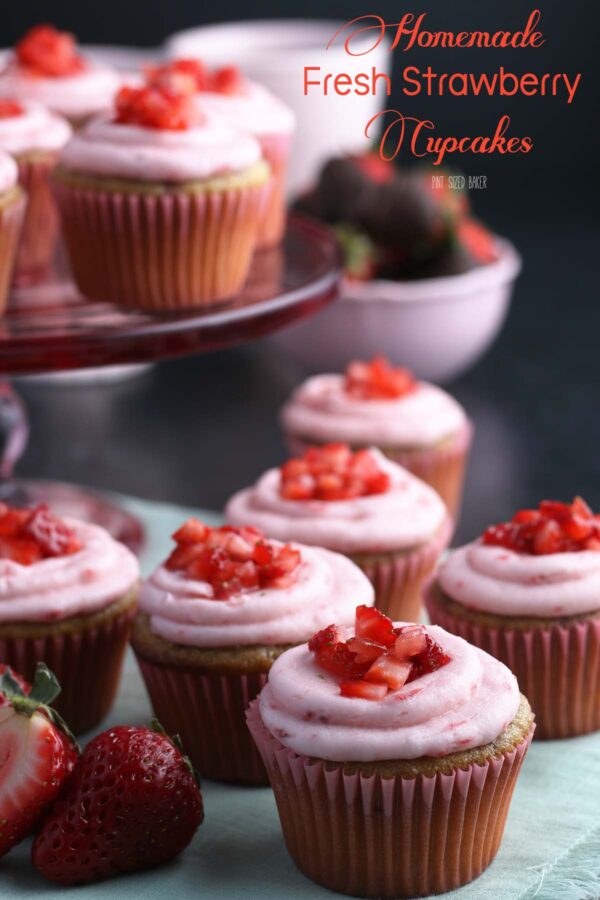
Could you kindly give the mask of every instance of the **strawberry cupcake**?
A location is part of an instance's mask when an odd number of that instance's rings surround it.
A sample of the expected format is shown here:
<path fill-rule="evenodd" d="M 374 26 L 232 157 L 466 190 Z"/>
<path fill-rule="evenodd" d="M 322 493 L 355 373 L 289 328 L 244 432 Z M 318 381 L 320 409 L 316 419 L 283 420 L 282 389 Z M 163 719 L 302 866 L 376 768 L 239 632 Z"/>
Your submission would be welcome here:
<path fill-rule="evenodd" d="M 162 65 L 147 68 L 145 75 L 150 84 L 170 87 L 193 94 L 201 111 L 215 119 L 255 137 L 271 170 L 270 192 L 259 231 L 257 247 L 261 249 L 278 245 L 284 233 L 286 214 L 285 189 L 287 167 L 295 124 L 293 111 L 263 86 L 245 78 L 234 65 L 211 71 L 196 59 L 177 59 Z"/>
<path fill-rule="evenodd" d="M 10 99 L 0 99 L 0 148 L 12 154 L 18 164 L 19 182 L 26 192 L 27 202 L 25 217 L 21 233 L 14 276 L 18 282 L 31 282 L 39 279 L 48 268 L 53 259 L 59 235 L 59 221 L 49 180 L 60 152 L 71 136 L 72 130 L 67 121 L 38 104 Z"/>
<path fill-rule="evenodd" d="M 537 738 L 567 738 L 600 729 L 600 520 L 580 497 L 569 504 L 543 500 L 538 509 L 519 510 L 511 521 L 489 527 L 478 540 L 452 552 L 427 590 L 426 604 L 431 620 L 495 656 L 511 668 L 530 701 L 538 723 Z"/>
<path fill-rule="evenodd" d="M 299 456 L 311 445 L 320 445 L 335 441 L 345 441 L 354 448 L 376 446 L 387 456 L 432 486 L 441 496 L 455 520 L 459 514 L 466 463 L 472 435 L 472 427 L 462 407 L 454 398 L 437 386 L 416 380 L 408 369 L 394 367 L 383 357 L 376 357 L 370 363 L 355 361 L 348 366 L 345 375 L 325 374 L 312 377 L 298 387 L 281 411 L 281 421 L 291 452 Z"/>
<path fill-rule="evenodd" d="M 173 535 L 177 545 L 171 555 L 142 585 L 139 611 L 133 626 L 132 642 L 156 715 L 167 730 L 179 733 L 195 766 L 204 777 L 249 784 L 268 784 L 267 776 L 247 729 L 244 716 L 247 707 L 265 685 L 272 664 L 284 650 L 306 641 L 316 628 L 323 628 L 333 618 L 347 624 L 353 622 L 356 603 L 373 604 L 373 590 L 365 576 L 344 557 L 321 549 L 269 541 L 255 528 L 211 528 L 192 518 Z"/>
<path fill-rule="evenodd" d="M 0 659 L 31 681 L 38 662 L 45 662 L 62 684 L 62 692 L 54 705 L 76 733 L 87 731 L 99 723 L 111 707 L 115 695 L 132 619 L 136 606 L 139 570 L 135 556 L 100 527 L 74 519 L 59 519 L 43 507 L 16 510 L 0 503 Z"/>
<path fill-rule="evenodd" d="M 330 627 L 314 635 L 309 643 L 285 652 L 273 665 L 269 681 L 248 712 L 248 724 L 270 776 L 288 851 L 303 874 L 331 890 L 360 897 L 387 898 L 424 896 L 453 890 L 479 876 L 498 852 L 515 783 L 534 729 L 533 714 L 513 675 L 501 662 L 441 628 L 395 623 L 375 610 L 357 608 L 355 628 Z"/>
<path fill-rule="evenodd" d="M 117 95 L 113 112 L 98 116 L 77 132 L 64 150 L 55 176 L 56 192 L 75 281 L 83 294 L 93 299 L 146 310 L 172 311 L 205 306 L 231 298 L 240 290 L 247 276 L 268 189 L 269 171 L 256 140 L 223 125 L 212 123 L 200 114 L 189 96 L 151 87 L 125 87 Z"/>
<path fill-rule="evenodd" d="M 235 526 L 250 520 L 271 537 L 283 541 L 295 540 L 345 554 L 363 570 L 374 586 L 376 606 L 393 617 L 416 621 L 420 616 L 422 584 L 431 573 L 439 556 L 450 540 L 452 523 L 443 502 L 433 489 L 374 448 L 353 452 L 346 444 L 332 444 L 317 448 L 310 448 L 302 458 L 291 459 L 278 469 L 272 469 L 263 474 L 254 486 L 240 491 L 231 498 L 226 507 L 226 519 Z"/>
<path fill-rule="evenodd" d="M 11 279 L 22 221 L 25 203 L 25 198 L 18 184 L 18 168 L 13 158 L 0 149 L 0 316 L 3 312 L 7 301 L 9 284 Z"/>
<path fill-rule="evenodd" d="M 55 113 L 67 119 L 74 127 L 78 127 L 93 115 L 108 108 L 122 81 L 121 77 L 116 71 L 93 62 L 80 54 L 74 36 L 45 24 L 36 26 L 28 31 L 15 46 L 4 68 L 0 73 L 0 97 L 43 105 Z"/>

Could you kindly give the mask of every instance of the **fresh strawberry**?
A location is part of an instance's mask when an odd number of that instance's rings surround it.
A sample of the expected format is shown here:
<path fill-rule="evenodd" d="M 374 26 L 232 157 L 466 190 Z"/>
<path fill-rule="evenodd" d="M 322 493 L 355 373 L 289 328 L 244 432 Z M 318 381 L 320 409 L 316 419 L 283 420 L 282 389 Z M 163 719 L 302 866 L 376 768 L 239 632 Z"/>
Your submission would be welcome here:
<path fill-rule="evenodd" d="M 50 25 L 42 24 L 30 29 L 15 46 L 15 55 L 20 66 L 27 68 L 32 75 L 44 77 L 62 77 L 76 74 L 84 70 L 86 66 L 85 61 L 79 56 L 75 39 L 71 34 L 59 31 Z"/>
<path fill-rule="evenodd" d="M 18 509 L 10 507 L 6 504 L 0 502 L 0 558 L 10 559 L 22 565 L 30 565 L 45 558 L 69 555 L 80 550 L 81 546 L 72 529 L 58 517 L 52 514 L 44 505 L 31 509 Z"/>
<path fill-rule="evenodd" d="M 115 122 L 159 130 L 176 131 L 186 130 L 200 123 L 201 117 L 189 94 L 156 87 L 133 87 L 125 86 L 120 89 L 115 98 Z"/>
<path fill-rule="evenodd" d="M 407 681 L 411 673 L 412 665 L 411 661 L 398 659 L 394 656 L 382 653 L 365 674 L 364 678 L 368 681 L 383 682 L 393 691 L 401 689 Z"/>
<path fill-rule="evenodd" d="M 393 367 L 385 356 L 375 356 L 371 362 L 353 361 L 347 367 L 344 386 L 347 393 L 354 398 L 363 400 L 380 399 L 398 399 L 416 391 L 417 383 L 409 369 L 398 367 Z"/>
<path fill-rule="evenodd" d="M 344 223 L 334 225 L 334 231 L 341 247 L 344 264 L 344 274 L 349 279 L 362 282 L 371 280 L 377 276 L 380 262 L 381 252 L 368 236 L 356 228 Z"/>
<path fill-rule="evenodd" d="M 355 619 L 355 629 L 356 637 L 377 643 L 383 647 L 390 646 L 395 643 L 396 637 L 392 620 L 375 608 L 362 605 L 356 608 Z"/>
<path fill-rule="evenodd" d="M 156 722 L 153 728 L 126 726 L 114 727 L 97 736 L 88 744 L 76 765 L 66 790 L 49 812 L 33 844 L 32 855 L 33 864 L 48 880 L 65 885 L 84 884 L 131 871 L 153 867 L 171 860 L 189 844 L 203 818 L 202 796 L 192 768 L 177 742 L 171 740 Z"/>
<path fill-rule="evenodd" d="M 419 625 L 408 625 L 398 629 L 394 647 L 394 655 L 400 659 L 407 659 L 421 654 L 427 650 L 427 636 L 424 627 Z"/>
<path fill-rule="evenodd" d="M 336 626 L 332 625 L 315 634 L 308 644 L 309 650 L 315 653 L 318 664 L 324 669 L 330 673 L 348 678 L 355 676 L 363 676 L 370 666 L 370 661 L 363 658 L 352 652 L 347 643 L 340 638 L 340 633 Z"/>
<path fill-rule="evenodd" d="M 0 119 L 11 118 L 19 116 L 23 114 L 24 110 L 22 105 L 16 101 L 8 99 L 0 99 Z"/>
<path fill-rule="evenodd" d="M 349 680 L 340 682 L 340 692 L 342 696 L 356 698 L 371 700 L 380 700 L 384 698 L 388 691 L 387 684 L 380 682 L 371 682 L 359 679 Z"/>
<path fill-rule="evenodd" d="M 353 453 L 348 445 L 341 443 L 309 448 L 302 458 L 289 460 L 281 466 L 280 494 L 283 498 L 296 501 L 305 500 L 337 501 L 386 492 L 389 487 L 390 481 L 388 474 L 382 470 L 370 450 L 360 450 Z"/>
<path fill-rule="evenodd" d="M 236 528 L 229 526 L 210 528 L 196 519 L 190 519 L 172 535 L 177 545 L 165 563 L 167 569 L 184 571 L 188 577 L 212 585 L 214 599 L 226 599 L 234 594 L 265 588 L 284 588 L 290 585 L 301 562 L 301 552 L 290 545 L 279 545 L 265 539 L 261 531 L 252 527 Z"/>
<path fill-rule="evenodd" d="M 504 547 L 518 553 L 540 555 L 588 550 L 598 551 L 600 547 L 600 517 L 594 515 L 586 502 L 578 496 L 570 504 L 557 501 L 542 501 L 537 509 L 523 509 L 516 512 L 511 521 L 489 526 L 482 536 L 482 544 Z"/>
<path fill-rule="evenodd" d="M 78 755 L 78 748 L 68 730 L 56 712 L 49 706 L 60 692 L 55 676 L 40 662 L 32 687 L 6 667 L 1 666 L 0 683 L 0 856 L 5 854 L 31 831 L 47 808 L 56 798 L 73 769 Z"/>
<path fill-rule="evenodd" d="M 437 670 L 451 661 L 451 658 L 433 638 L 428 634 L 426 634 L 426 647 L 425 651 L 412 658 L 412 667 L 407 682 L 411 682 L 418 678 Z"/>

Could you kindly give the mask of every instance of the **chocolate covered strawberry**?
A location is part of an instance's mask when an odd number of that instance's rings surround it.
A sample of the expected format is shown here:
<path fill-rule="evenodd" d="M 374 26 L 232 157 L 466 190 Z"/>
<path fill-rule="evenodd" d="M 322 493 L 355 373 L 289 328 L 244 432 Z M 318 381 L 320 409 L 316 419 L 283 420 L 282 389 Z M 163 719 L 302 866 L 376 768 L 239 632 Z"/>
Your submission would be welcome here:
<path fill-rule="evenodd" d="M 191 765 L 176 742 L 169 738 L 156 723 L 154 728 L 127 726 L 114 727 L 97 736 L 86 747 L 75 768 L 66 790 L 51 810 L 35 840 L 32 851 L 33 864 L 47 879 L 65 885 L 84 884 L 131 871 L 153 867 L 171 860 L 189 844 L 203 819 L 202 795 Z"/>
<path fill-rule="evenodd" d="M 78 754 L 78 749 L 66 726 L 50 706 L 60 691 L 57 681 L 44 664 L 40 663 L 32 687 L 4 665 L 0 670 L 0 857 L 17 844 L 34 828 L 45 811 L 56 798 L 74 767 Z"/>
<path fill-rule="evenodd" d="M 554 501 L 543 500 L 537 509 L 522 509 L 515 514 L 511 521 L 493 525 L 487 528 L 481 539 L 483 544 L 502 547 L 524 554 L 539 555 L 590 550 L 600 551 L 600 516 L 594 515 L 587 503 L 580 497 L 576 497 L 571 504 Z"/>
<path fill-rule="evenodd" d="M 303 457 L 291 459 L 281 466 L 280 495 L 287 500 L 314 500 L 331 501 L 344 500 L 386 492 L 390 485 L 389 475 L 379 467 L 377 460 L 368 448 L 353 452 L 347 444 L 337 443 L 323 446 L 309 448 Z"/>

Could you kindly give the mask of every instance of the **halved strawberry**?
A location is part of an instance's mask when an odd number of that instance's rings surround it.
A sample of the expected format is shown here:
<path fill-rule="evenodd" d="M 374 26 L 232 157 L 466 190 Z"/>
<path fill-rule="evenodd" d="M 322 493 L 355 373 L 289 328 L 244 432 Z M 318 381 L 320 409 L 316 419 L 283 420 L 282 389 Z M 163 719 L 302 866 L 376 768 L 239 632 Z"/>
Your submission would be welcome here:
<path fill-rule="evenodd" d="M 44 664 L 40 663 L 31 689 L 20 679 L 13 677 L 11 670 L 5 668 L 0 677 L 0 695 L 3 699 L 0 705 L 0 856 L 7 852 L 30 832 L 51 802 L 56 798 L 74 766 L 78 755 L 78 748 L 68 730 L 56 712 L 49 707 L 60 691 L 57 681 Z"/>
<path fill-rule="evenodd" d="M 364 676 L 367 681 L 383 682 L 393 691 L 401 689 L 408 680 L 412 670 L 412 665 L 411 661 L 398 659 L 394 656 L 382 654 L 374 662 Z"/>
<path fill-rule="evenodd" d="M 388 687 L 386 683 L 380 682 L 373 682 L 357 679 L 340 681 L 340 692 L 342 696 L 353 698 L 358 698 L 370 700 L 381 700 L 388 694 Z"/>
<path fill-rule="evenodd" d="M 396 635 L 393 629 L 393 621 L 373 607 L 369 607 L 362 605 L 356 608 L 355 619 L 355 632 L 357 637 L 380 644 L 381 646 L 386 647 L 395 644 L 396 639 Z"/>
<path fill-rule="evenodd" d="M 415 625 L 403 626 L 398 630 L 393 652 L 395 656 L 401 659 L 407 659 L 418 655 L 424 652 L 427 648 L 427 638 L 425 630 L 423 626 Z"/>

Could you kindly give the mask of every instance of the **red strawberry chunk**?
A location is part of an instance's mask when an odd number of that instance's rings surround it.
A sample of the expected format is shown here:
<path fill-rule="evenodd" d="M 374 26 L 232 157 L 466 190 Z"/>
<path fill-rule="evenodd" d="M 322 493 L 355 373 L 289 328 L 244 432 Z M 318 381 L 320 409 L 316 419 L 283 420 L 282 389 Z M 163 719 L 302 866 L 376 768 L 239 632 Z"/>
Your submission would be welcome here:
<path fill-rule="evenodd" d="M 415 625 L 402 627 L 397 634 L 394 647 L 394 655 L 400 659 L 407 659 L 418 655 L 424 652 L 427 648 L 427 637 L 425 630 L 422 626 Z"/>
<path fill-rule="evenodd" d="M 80 550 L 81 546 L 74 533 L 61 519 L 54 515 L 43 505 L 32 509 L 15 509 L 0 502 L 0 558 L 9 559 L 22 565 L 31 565 L 45 558 L 69 555 Z"/>
<path fill-rule="evenodd" d="M 160 87 L 133 87 L 125 86 L 120 89 L 115 98 L 115 122 L 159 130 L 179 131 L 188 129 L 200 123 L 201 117 L 188 93 L 182 93 Z"/>
<path fill-rule="evenodd" d="M 576 497 L 571 504 L 554 501 L 542 501 L 537 510 L 527 509 L 517 511 L 510 522 L 490 526 L 482 535 L 482 543 L 493 546 L 501 546 L 519 553 L 539 555 L 600 549 L 600 519 L 593 514 L 589 506 L 580 497 Z"/>
<path fill-rule="evenodd" d="M 380 656 L 385 649 L 383 645 L 357 637 L 353 637 L 348 640 L 348 647 L 356 656 L 362 662 L 372 662 Z"/>
<path fill-rule="evenodd" d="M 13 100 L 7 99 L 0 99 L 0 119 L 16 117 L 22 115 L 24 111 L 23 106 L 19 103 Z"/>
<path fill-rule="evenodd" d="M 73 75 L 78 73 L 85 69 L 85 61 L 78 55 L 76 41 L 71 34 L 59 31 L 50 25 L 42 24 L 30 29 L 15 46 L 15 53 L 18 63 L 29 70 L 31 74 L 44 77 L 57 77 Z"/>
<path fill-rule="evenodd" d="M 345 391 L 356 399 L 366 400 L 375 399 L 395 399 L 408 395 L 416 389 L 417 383 L 409 369 L 398 367 L 393 367 L 385 356 L 377 356 L 371 362 L 353 361 L 347 367 L 345 378 Z"/>
<path fill-rule="evenodd" d="M 395 643 L 396 637 L 393 628 L 393 621 L 375 608 L 363 605 L 356 608 L 356 636 L 379 644 L 383 646 L 390 646 Z"/>
<path fill-rule="evenodd" d="M 412 659 L 412 668 L 409 676 L 406 682 L 410 682 L 418 678 L 437 670 L 451 661 L 451 658 L 431 636 L 427 633 L 426 638 L 427 647 L 425 651 Z"/>
<path fill-rule="evenodd" d="M 144 72 L 146 83 L 151 87 L 162 89 L 177 93 L 192 94 L 208 90 L 209 86 L 209 74 L 204 64 L 198 59 L 181 58 L 173 60 L 161 65 L 145 67 Z"/>
<path fill-rule="evenodd" d="M 308 500 L 331 501 L 339 501 L 386 492 L 390 484 L 389 475 L 379 468 L 378 462 L 369 450 L 360 450 L 354 453 L 348 445 L 341 443 L 309 448 L 303 458 L 289 460 L 280 467 L 280 495 L 286 499 L 296 501 Z"/>
<path fill-rule="evenodd" d="M 400 660 L 393 656 L 385 654 L 381 654 L 378 658 L 371 666 L 364 676 L 367 681 L 385 682 L 391 691 L 396 691 L 402 688 L 407 681 L 411 673 L 412 667 L 412 663 L 407 660 Z"/>
<path fill-rule="evenodd" d="M 239 93 L 243 85 L 243 79 L 240 70 L 235 66 L 227 66 L 215 70 L 210 77 L 210 85 L 209 90 L 219 93 L 230 94 Z"/>
<path fill-rule="evenodd" d="M 382 700 L 388 694 L 388 685 L 383 682 L 371 682 L 359 679 L 353 679 L 340 682 L 340 692 L 343 697 L 356 698 L 371 700 Z"/>

